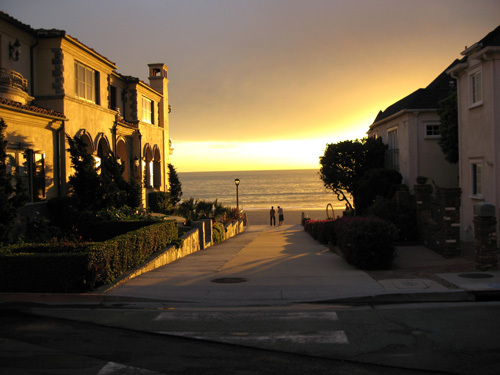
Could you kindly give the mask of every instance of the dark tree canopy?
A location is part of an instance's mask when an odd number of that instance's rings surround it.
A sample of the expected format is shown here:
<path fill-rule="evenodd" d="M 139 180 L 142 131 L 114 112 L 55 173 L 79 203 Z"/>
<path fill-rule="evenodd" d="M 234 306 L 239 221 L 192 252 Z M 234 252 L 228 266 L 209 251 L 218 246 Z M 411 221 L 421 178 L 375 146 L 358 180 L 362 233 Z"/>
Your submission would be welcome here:
<path fill-rule="evenodd" d="M 333 144 L 328 144 L 324 154 L 320 159 L 320 177 L 323 181 L 326 188 L 331 189 L 341 201 L 345 201 L 351 210 L 353 207 L 346 194 L 351 194 L 355 205 L 358 198 L 358 193 L 357 188 L 360 180 L 369 169 L 383 168 L 385 163 L 385 155 L 387 147 L 380 138 L 365 138 L 361 140 L 349 140 Z"/>
<path fill-rule="evenodd" d="M 449 96 L 439 102 L 440 107 L 437 112 L 440 117 L 440 136 L 438 143 L 445 156 L 445 158 L 449 163 L 454 164 L 458 163 L 459 159 L 458 142 L 458 116 L 457 95 L 457 91 L 452 91 Z"/>

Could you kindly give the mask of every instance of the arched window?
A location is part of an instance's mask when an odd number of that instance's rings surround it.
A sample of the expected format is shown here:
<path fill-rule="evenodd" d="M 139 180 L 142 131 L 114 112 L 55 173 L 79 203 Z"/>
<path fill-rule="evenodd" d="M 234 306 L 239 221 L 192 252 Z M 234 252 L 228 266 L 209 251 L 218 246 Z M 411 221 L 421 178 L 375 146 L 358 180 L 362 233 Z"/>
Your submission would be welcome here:
<path fill-rule="evenodd" d="M 161 187 L 161 176 L 162 178 L 161 171 L 161 158 L 159 149 L 156 145 L 154 148 L 153 170 L 153 185 L 156 189 Z"/>
<path fill-rule="evenodd" d="M 102 137 L 98 140 L 97 149 L 97 157 L 95 157 L 96 161 L 96 167 L 98 167 L 102 166 L 101 160 L 105 157 L 106 157 L 111 153 L 108 141 L 103 137 Z"/>
<path fill-rule="evenodd" d="M 153 185 L 153 154 L 151 148 L 147 143 L 144 148 L 144 171 L 145 173 L 144 180 L 146 187 L 152 187 Z"/>
<path fill-rule="evenodd" d="M 130 166 L 128 154 L 126 144 L 124 139 L 120 138 L 117 142 L 116 151 L 117 162 L 121 165 L 125 166 L 124 167 L 123 176 L 127 182 L 130 178 Z"/>

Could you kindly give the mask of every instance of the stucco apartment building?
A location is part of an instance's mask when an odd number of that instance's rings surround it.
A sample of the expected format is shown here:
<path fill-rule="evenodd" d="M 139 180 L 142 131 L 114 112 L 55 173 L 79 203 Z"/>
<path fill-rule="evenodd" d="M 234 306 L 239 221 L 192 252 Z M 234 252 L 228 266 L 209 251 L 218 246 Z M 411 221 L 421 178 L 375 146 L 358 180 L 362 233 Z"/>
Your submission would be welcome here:
<path fill-rule="evenodd" d="M 162 63 L 148 64 L 149 84 L 143 82 L 137 78 L 118 74 L 116 64 L 62 30 L 36 30 L 0 11 L 0 117 L 7 125 L 7 135 L 8 167 L 10 171 L 18 170 L 25 179 L 29 188 L 31 206 L 68 193 L 68 179 L 72 172 L 65 135 L 82 137 L 98 165 L 103 154 L 113 153 L 125 167 L 124 177 L 128 180 L 134 179 L 142 185 L 143 206 L 147 204 L 147 192 L 168 190 L 168 165 L 171 148 L 169 136 L 168 68 Z"/>
<path fill-rule="evenodd" d="M 367 133 L 369 137 L 380 137 L 384 143 L 388 145 L 387 168 L 398 170 L 403 178 L 402 184 L 408 185 L 410 189 L 415 185 L 417 176 L 424 176 L 428 178 L 436 185 L 442 187 L 458 187 L 458 166 L 451 164 L 445 160 L 444 155 L 438 143 L 440 118 L 437 112 L 439 105 L 439 101 L 447 97 L 455 84 L 454 79 L 447 75 L 445 70 L 425 88 L 419 89 L 385 109 L 379 112 Z M 450 65 L 447 69 L 456 64 L 458 60 Z"/>
<path fill-rule="evenodd" d="M 459 63 L 448 70 L 449 75 L 457 80 L 458 95 L 459 159 L 461 198 L 461 235 L 463 241 L 474 241 L 474 206 L 479 203 L 485 203 L 493 206 L 495 215 L 497 219 L 497 245 L 500 238 L 500 234 L 498 222 L 500 217 L 500 26 L 475 44 L 467 48 L 461 53 L 464 57 Z"/>

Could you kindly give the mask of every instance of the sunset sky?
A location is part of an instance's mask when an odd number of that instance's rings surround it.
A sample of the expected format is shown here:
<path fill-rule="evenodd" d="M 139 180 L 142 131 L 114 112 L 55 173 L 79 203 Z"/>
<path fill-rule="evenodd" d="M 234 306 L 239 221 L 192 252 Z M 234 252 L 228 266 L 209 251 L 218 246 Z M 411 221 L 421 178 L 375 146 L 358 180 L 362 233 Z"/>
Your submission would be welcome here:
<path fill-rule="evenodd" d="M 120 74 L 136 76 L 148 83 L 148 63 L 164 62 L 169 68 L 169 98 L 171 106 L 170 133 L 175 149 L 170 161 L 179 172 L 317 168 L 326 144 L 363 137 L 379 111 L 414 91 L 426 86 L 469 46 L 478 41 L 500 24 L 500 0 L 177 0 L 1 0 L 0 9 L 22 22 L 36 28 L 62 29 L 117 64 Z"/>

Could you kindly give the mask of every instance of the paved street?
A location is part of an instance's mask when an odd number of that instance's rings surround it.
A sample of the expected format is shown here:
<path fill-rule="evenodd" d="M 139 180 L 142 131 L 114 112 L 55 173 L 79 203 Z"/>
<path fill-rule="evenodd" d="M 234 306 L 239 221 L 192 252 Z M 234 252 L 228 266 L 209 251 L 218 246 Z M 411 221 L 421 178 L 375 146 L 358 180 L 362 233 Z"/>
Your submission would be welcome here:
<path fill-rule="evenodd" d="M 325 246 L 316 242 L 299 226 L 267 227 L 254 225 L 238 236 L 131 280 L 87 294 L 0 294 L 0 374 L 195 374 L 199 373 L 264 374 L 416 374 L 497 375 L 500 361 L 500 303 L 496 302 L 500 279 L 499 271 L 478 272 L 462 259 L 445 259 L 423 247 L 400 248 L 397 266 L 405 265 L 409 271 L 385 272 L 373 277 L 348 265 Z M 459 273 L 442 273 L 450 263 Z M 423 273 L 429 278 L 414 278 Z"/>
<path fill-rule="evenodd" d="M 101 306 L 50 307 L 25 309 L 25 314 L 4 312 L 0 325 L 0 373 L 11 374 L 49 373 L 54 374 L 153 374 L 157 373 L 180 374 L 210 373 L 255 374 L 281 373 L 298 374 L 308 373 L 323 374 L 448 374 L 469 375 L 473 374 L 492 375 L 497 374 L 500 361 L 500 319 L 500 302 L 464 302 L 377 306 L 301 305 L 282 307 L 194 308 L 177 308 L 152 304 Z"/>

